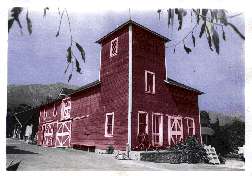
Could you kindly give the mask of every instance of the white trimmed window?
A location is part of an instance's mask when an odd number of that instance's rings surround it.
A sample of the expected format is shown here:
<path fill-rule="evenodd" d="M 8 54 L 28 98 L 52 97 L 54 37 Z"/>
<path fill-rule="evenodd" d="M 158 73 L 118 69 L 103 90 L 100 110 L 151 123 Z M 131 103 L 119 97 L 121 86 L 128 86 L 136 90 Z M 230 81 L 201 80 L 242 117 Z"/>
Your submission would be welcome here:
<path fill-rule="evenodd" d="M 118 37 L 116 38 L 115 39 L 111 41 L 110 46 L 110 57 L 112 57 L 116 55 L 117 55 L 118 51 Z"/>
<path fill-rule="evenodd" d="M 155 73 L 145 70 L 145 92 L 148 93 L 155 94 Z"/>
<path fill-rule="evenodd" d="M 110 113 L 106 113 L 105 128 L 105 137 L 113 137 L 114 122 L 114 112 Z"/>
<path fill-rule="evenodd" d="M 53 115 L 54 117 L 57 116 L 57 109 L 54 103 Z"/>
<path fill-rule="evenodd" d="M 152 144 L 155 146 L 162 146 L 163 144 L 163 115 L 160 113 L 153 113 L 152 118 Z"/>
<path fill-rule="evenodd" d="M 195 135 L 195 126 L 194 119 L 192 118 L 188 118 L 187 116 L 186 120 L 187 118 L 187 124 L 188 130 L 187 128 L 188 136 L 192 136 Z"/>
<path fill-rule="evenodd" d="M 71 100 L 69 97 L 62 100 L 61 117 L 61 120 L 69 119 L 70 118 L 71 106 Z"/>
<path fill-rule="evenodd" d="M 44 117 L 46 118 L 48 115 L 45 107 L 44 112 Z"/>
<path fill-rule="evenodd" d="M 138 134 L 142 134 L 144 133 L 148 134 L 148 113 L 143 111 L 138 111 Z"/>

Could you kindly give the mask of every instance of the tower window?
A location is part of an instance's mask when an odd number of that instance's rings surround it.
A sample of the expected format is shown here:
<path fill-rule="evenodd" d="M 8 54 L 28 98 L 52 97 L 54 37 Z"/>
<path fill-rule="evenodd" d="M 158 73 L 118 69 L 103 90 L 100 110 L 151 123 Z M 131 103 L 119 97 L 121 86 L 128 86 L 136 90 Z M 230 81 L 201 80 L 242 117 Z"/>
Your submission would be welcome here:
<path fill-rule="evenodd" d="M 145 92 L 148 93 L 155 94 L 155 73 L 145 70 Z"/>
<path fill-rule="evenodd" d="M 111 41 L 110 52 L 110 57 L 112 57 L 116 55 L 117 55 L 118 51 L 118 38 L 115 38 L 115 39 Z"/>

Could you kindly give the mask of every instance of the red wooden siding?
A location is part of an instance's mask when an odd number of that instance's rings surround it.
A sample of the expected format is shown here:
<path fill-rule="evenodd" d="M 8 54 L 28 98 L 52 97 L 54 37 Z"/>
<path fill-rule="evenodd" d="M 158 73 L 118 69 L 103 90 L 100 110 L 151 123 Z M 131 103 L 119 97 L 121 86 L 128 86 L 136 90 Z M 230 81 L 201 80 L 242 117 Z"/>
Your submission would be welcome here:
<path fill-rule="evenodd" d="M 165 65 L 165 42 L 159 38 L 144 30 L 133 25 L 133 101 L 132 124 L 132 147 L 137 146 L 137 129 L 138 125 L 137 118 L 138 111 L 146 111 L 149 117 L 148 124 L 148 131 L 151 142 L 152 126 L 152 113 L 163 113 L 163 145 L 168 145 L 168 119 L 166 115 L 179 115 L 183 117 L 191 117 L 195 119 L 196 133 L 199 138 L 198 109 L 198 104 L 197 95 L 190 91 L 185 90 L 180 88 L 168 85 L 164 82 L 166 74 Z M 145 93 L 145 70 L 155 73 L 155 94 Z M 188 137 L 186 131 L 184 134 L 184 138 Z M 183 125 L 185 122 L 183 119 Z M 184 128 L 184 131 L 188 130 Z"/>
<path fill-rule="evenodd" d="M 101 56 L 101 103 L 101 115 L 103 120 L 100 122 L 103 127 L 103 138 L 99 145 L 103 150 L 105 146 L 112 144 L 115 149 L 124 150 L 126 146 L 127 142 L 128 124 L 128 78 L 128 50 L 129 46 L 128 45 L 129 41 L 128 26 L 125 27 L 113 35 L 102 43 Z M 105 123 L 106 113 L 110 113 L 114 112 L 114 133 L 113 137 L 104 137 L 105 129 Z M 118 52 L 116 56 L 110 57 L 110 41 L 116 37 L 118 37 Z"/>
<path fill-rule="evenodd" d="M 100 79 L 99 83 L 71 94 L 69 96 L 71 103 L 70 119 L 61 119 L 62 100 L 58 100 L 52 103 L 41 106 L 40 121 L 38 136 L 38 144 L 46 146 L 67 147 L 75 145 L 95 146 L 98 149 L 106 149 L 110 144 L 117 150 L 125 150 L 128 140 L 128 126 L 129 70 L 129 24 L 127 24 L 100 40 L 101 48 L 101 58 Z M 177 117 L 182 118 L 183 134 L 184 139 L 188 136 L 187 123 L 187 118 L 194 118 L 195 126 L 195 134 L 200 138 L 200 131 L 198 101 L 198 94 L 190 90 L 166 83 L 165 56 L 165 39 L 137 25 L 132 24 L 132 98 L 131 129 L 130 133 L 132 142 L 131 147 L 134 148 L 137 144 L 138 122 L 138 112 L 141 111 L 148 113 L 147 127 L 150 141 L 152 141 L 152 119 L 153 113 L 160 113 L 163 120 L 163 145 L 168 147 L 169 143 L 168 137 L 172 134 L 168 129 L 168 117 Z M 105 122 L 107 113 L 114 113 L 113 126 L 113 136 L 105 137 Z M 145 83 L 145 70 L 155 74 L 155 90 L 151 86 L 149 94 L 146 92 Z M 113 58 L 110 54 L 111 41 L 116 39 L 118 48 L 114 48 Z M 52 125 L 54 128 L 48 129 L 44 127 Z M 57 111 L 57 116 L 54 115 L 54 106 Z M 45 109 L 47 113 L 47 118 L 44 114 Z M 156 92 L 153 95 L 152 91 Z"/>
<path fill-rule="evenodd" d="M 99 137 L 105 128 L 101 125 L 104 124 L 104 120 L 100 114 L 100 85 L 96 86 L 89 89 L 89 90 L 78 93 L 71 97 L 72 102 L 71 117 L 73 119 L 72 126 L 72 130 L 71 143 L 72 145 L 76 144 L 80 145 L 95 146 L 96 142 L 95 141 L 99 140 Z"/>

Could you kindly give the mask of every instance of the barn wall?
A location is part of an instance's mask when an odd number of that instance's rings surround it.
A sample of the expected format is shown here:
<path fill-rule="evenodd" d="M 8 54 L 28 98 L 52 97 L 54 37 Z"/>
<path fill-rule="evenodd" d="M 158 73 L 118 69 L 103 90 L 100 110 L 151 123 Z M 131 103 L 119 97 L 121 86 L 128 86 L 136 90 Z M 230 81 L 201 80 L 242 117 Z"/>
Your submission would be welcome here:
<path fill-rule="evenodd" d="M 104 146 L 113 145 L 114 149 L 125 150 L 128 130 L 127 126 L 128 120 L 127 121 L 128 113 L 128 66 L 129 68 L 128 61 L 128 53 L 129 45 L 128 47 L 129 40 L 128 25 L 126 27 L 113 34 L 113 35 L 102 43 L 101 54 L 101 71 L 100 75 L 101 79 L 101 106 L 103 121 L 100 122 L 103 126 L 103 135 L 105 130 L 105 114 L 108 113 L 114 112 L 114 136 L 109 138 L 108 137 L 101 139 L 105 142 L 101 142 L 102 145 L 100 147 L 104 149 Z M 110 57 L 110 42 L 116 37 L 118 37 L 118 53 L 116 56 Z"/>
<path fill-rule="evenodd" d="M 175 99 L 174 91 L 180 91 L 178 94 L 184 91 L 176 87 L 174 88 L 168 85 L 164 81 L 166 76 L 165 63 L 165 43 L 161 39 L 156 37 L 140 28 L 133 26 L 133 101 L 132 124 L 132 149 L 137 145 L 137 138 L 138 120 L 137 122 L 138 111 L 144 111 L 148 113 L 148 131 L 151 142 L 152 126 L 152 113 L 163 113 L 163 145 L 168 146 L 168 118 L 164 115 L 180 115 L 184 117 L 186 116 L 195 118 L 196 126 L 197 128 L 196 132 L 199 132 L 198 116 L 197 95 L 193 94 L 192 92 L 186 91 L 186 95 L 189 97 L 188 100 L 192 97 L 192 101 L 185 102 L 184 99 L 178 101 L 181 97 Z M 155 73 L 155 83 L 156 93 L 154 94 L 145 93 L 145 70 L 147 70 Z"/>
<path fill-rule="evenodd" d="M 102 129 L 103 119 L 100 114 L 100 85 L 96 85 L 98 86 L 92 87 L 88 90 L 83 91 L 79 93 L 74 94 L 71 98 L 71 116 L 72 122 L 71 143 L 72 145 L 76 144 L 81 145 L 93 146 L 98 142 L 102 132 L 103 132 Z"/>

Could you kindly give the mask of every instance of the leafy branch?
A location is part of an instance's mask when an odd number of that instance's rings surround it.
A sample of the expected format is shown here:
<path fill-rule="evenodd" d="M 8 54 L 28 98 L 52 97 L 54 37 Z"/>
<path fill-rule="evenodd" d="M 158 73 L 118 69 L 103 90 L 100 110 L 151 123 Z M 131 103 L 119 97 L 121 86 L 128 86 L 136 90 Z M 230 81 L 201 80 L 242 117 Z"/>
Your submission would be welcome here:
<path fill-rule="evenodd" d="M 194 34 L 196 33 L 195 30 L 200 23 L 201 22 L 202 23 L 200 31 L 199 38 L 203 37 L 204 32 L 207 39 L 210 50 L 213 51 L 212 46 L 214 46 L 216 52 L 218 55 L 220 50 L 219 47 L 219 30 L 216 30 L 217 27 L 221 27 L 222 37 L 224 41 L 226 41 L 226 37 L 225 33 L 224 28 L 228 26 L 232 28 L 234 32 L 236 32 L 241 39 L 245 40 L 245 36 L 241 33 L 235 25 L 229 22 L 228 21 L 229 18 L 233 18 L 238 16 L 242 14 L 240 13 L 235 15 L 229 16 L 226 15 L 226 11 L 222 9 L 191 9 L 191 21 L 192 23 L 193 13 L 196 20 L 196 24 L 193 27 L 182 39 L 171 46 L 173 49 L 174 54 L 177 46 L 182 43 L 184 44 L 184 49 L 188 55 L 191 51 L 191 49 L 185 45 L 185 40 L 187 40 L 190 35 L 193 43 L 194 48 L 195 47 L 196 39 Z M 168 29 L 171 26 L 173 29 L 173 26 L 175 15 L 177 15 L 178 23 L 178 31 L 182 29 L 183 22 L 183 18 L 187 15 L 187 11 L 183 9 L 179 9 L 175 8 L 177 9 L 168 9 L 167 12 Z M 160 8 L 157 12 L 158 12 L 159 18 L 160 20 L 160 15 L 162 11 Z"/>
<path fill-rule="evenodd" d="M 73 51 L 73 48 L 76 47 L 79 52 L 81 56 L 82 61 L 85 62 L 85 52 L 82 46 L 77 42 L 73 40 L 73 38 L 71 24 L 70 18 L 66 8 L 61 12 L 60 11 L 59 7 L 58 9 L 58 13 L 60 17 L 60 20 L 58 28 L 56 35 L 56 37 L 58 37 L 60 33 L 62 21 L 64 14 L 65 14 L 67 18 L 70 35 L 70 44 L 67 50 L 67 57 L 66 55 L 67 61 L 67 66 L 64 73 L 67 73 L 71 64 L 72 68 L 68 77 L 68 82 L 71 80 L 73 71 L 75 67 L 75 69 L 77 73 L 82 74 L 79 60 L 76 56 Z M 75 43 L 75 45 L 72 44 Z"/>
<path fill-rule="evenodd" d="M 70 71 L 68 78 L 68 83 L 72 78 L 72 77 L 74 69 L 77 73 L 82 74 L 82 73 L 79 60 L 74 53 L 73 50 L 75 48 L 79 51 L 81 58 L 81 59 L 85 64 L 85 52 L 82 46 L 77 42 L 73 40 L 73 38 L 71 24 L 70 18 L 66 8 L 64 8 L 61 13 L 59 7 L 58 9 L 58 13 L 60 18 L 58 28 L 56 34 L 57 38 L 60 34 L 62 22 L 64 15 L 66 15 L 68 23 L 68 26 L 70 34 L 70 44 L 66 51 L 67 52 L 66 57 L 67 66 L 64 72 L 66 74 L 69 69 L 70 64 L 72 68 Z M 12 27 L 14 22 L 17 22 L 18 25 L 21 33 L 23 36 L 22 25 L 19 18 L 21 13 L 24 9 L 21 7 L 15 7 L 10 10 L 10 12 L 8 20 L 8 33 Z M 30 35 L 32 34 L 32 22 L 29 16 L 29 13 L 27 8 L 26 19 L 27 25 L 27 29 Z M 45 18 L 47 14 L 47 11 L 49 11 L 49 7 L 45 7 L 43 11 L 43 18 Z"/>

